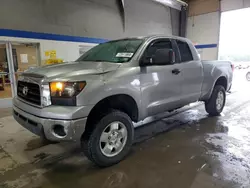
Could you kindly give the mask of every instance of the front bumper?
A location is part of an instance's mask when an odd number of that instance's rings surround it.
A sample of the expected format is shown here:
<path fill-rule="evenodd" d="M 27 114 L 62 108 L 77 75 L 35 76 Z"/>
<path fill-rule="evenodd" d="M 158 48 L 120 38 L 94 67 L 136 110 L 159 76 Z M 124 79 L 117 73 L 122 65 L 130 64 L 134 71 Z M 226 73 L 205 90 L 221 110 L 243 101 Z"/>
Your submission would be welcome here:
<path fill-rule="evenodd" d="M 17 122 L 30 131 L 35 134 L 39 136 L 45 136 L 48 140 L 55 141 L 80 141 L 82 134 L 84 133 L 87 120 L 87 117 L 80 118 L 76 119 L 65 119 L 51 118 L 51 116 L 56 117 L 57 114 L 58 116 L 58 111 L 54 111 L 54 109 L 53 109 L 55 116 L 54 116 L 50 112 L 50 117 L 40 117 L 36 115 L 33 114 L 31 109 L 35 107 L 30 107 L 29 112 L 23 110 L 22 105 L 28 105 L 20 101 L 16 98 L 13 101 L 13 116 Z M 54 131 L 55 126 L 57 126 L 60 125 L 64 130 L 66 134 L 62 136 L 60 136 Z M 36 107 L 36 110 L 41 111 L 45 109 L 37 109 Z M 71 117 L 75 115 L 71 114 Z M 21 106 L 19 105 L 22 104 Z M 52 109 L 48 110 L 49 111 Z M 67 116 L 69 115 L 68 113 Z"/>

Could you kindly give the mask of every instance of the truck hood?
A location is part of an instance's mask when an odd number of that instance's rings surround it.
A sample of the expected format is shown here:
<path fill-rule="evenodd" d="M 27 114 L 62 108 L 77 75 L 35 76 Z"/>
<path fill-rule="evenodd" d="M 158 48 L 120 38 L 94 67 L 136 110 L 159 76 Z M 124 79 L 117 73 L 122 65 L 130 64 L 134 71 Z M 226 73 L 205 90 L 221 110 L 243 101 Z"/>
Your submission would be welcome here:
<path fill-rule="evenodd" d="M 120 63 L 99 62 L 89 62 L 86 61 L 82 62 L 68 62 L 60 64 L 48 65 L 43 67 L 35 68 L 29 70 L 24 73 L 24 75 L 27 74 L 35 74 L 43 76 L 50 80 L 57 79 L 62 79 L 67 80 L 73 77 L 80 77 L 84 75 L 97 75 L 102 74 L 116 70 L 120 65 Z"/>

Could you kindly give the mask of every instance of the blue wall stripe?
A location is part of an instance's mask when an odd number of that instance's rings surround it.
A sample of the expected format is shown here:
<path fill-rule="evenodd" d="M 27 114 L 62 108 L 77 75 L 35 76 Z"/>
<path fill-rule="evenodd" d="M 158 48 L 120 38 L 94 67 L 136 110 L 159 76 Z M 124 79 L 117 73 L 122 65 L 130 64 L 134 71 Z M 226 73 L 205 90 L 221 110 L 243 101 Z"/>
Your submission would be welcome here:
<path fill-rule="evenodd" d="M 72 36 L 55 34 L 43 33 L 34 32 L 26 31 L 15 30 L 7 29 L 0 29 L 0 36 L 13 37 L 17 37 L 35 39 L 53 40 L 60 41 L 65 41 L 76 42 L 95 43 L 102 43 L 107 41 L 106 39 L 94 38 L 84 37 Z"/>
<path fill-rule="evenodd" d="M 201 45 L 196 45 L 195 47 L 198 49 L 211 48 L 215 48 L 219 45 L 215 44 L 205 44 Z"/>
<path fill-rule="evenodd" d="M 13 37 L 27 38 L 34 39 L 52 40 L 61 41 L 77 42 L 94 43 L 102 43 L 108 41 L 107 39 L 95 38 L 84 37 L 72 36 L 55 34 L 43 33 L 34 32 L 17 30 L 5 29 L 0 29 L 0 36 Z M 198 49 L 211 48 L 215 48 L 219 45 L 215 44 L 205 44 L 201 45 L 198 45 L 194 46 Z"/>

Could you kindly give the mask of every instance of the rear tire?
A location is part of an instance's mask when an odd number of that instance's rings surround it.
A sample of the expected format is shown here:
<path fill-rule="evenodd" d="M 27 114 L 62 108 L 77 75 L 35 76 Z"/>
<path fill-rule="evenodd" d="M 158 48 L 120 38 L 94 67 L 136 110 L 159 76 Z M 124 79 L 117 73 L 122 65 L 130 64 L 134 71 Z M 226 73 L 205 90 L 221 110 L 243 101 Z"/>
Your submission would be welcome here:
<path fill-rule="evenodd" d="M 101 167 L 105 167 L 113 165 L 118 163 L 126 157 L 130 150 L 133 142 L 134 134 L 134 130 L 132 122 L 129 116 L 123 112 L 116 110 L 114 110 L 109 113 L 103 116 L 99 122 L 95 126 L 94 130 L 83 137 L 82 141 L 82 145 L 83 151 L 88 159 L 95 163 L 97 165 Z"/>
<path fill-rule="evenodd" d="M 250 81 L 250 73 L 249 71 L 246 75 L 247 82 L 248 81 Z"/>
<path fill-rule="evenodd" d="M 214 88 L 214 89 L 210 98 L 206 103 L 205 101 L 205 108 L 207 112 L 208 113 L 212 116 L 218 116 L 222 112 L 225 105 L 226 99 L 226 94 L 225 89 L 224 87 L 220 85 L 216 85 Z"/>

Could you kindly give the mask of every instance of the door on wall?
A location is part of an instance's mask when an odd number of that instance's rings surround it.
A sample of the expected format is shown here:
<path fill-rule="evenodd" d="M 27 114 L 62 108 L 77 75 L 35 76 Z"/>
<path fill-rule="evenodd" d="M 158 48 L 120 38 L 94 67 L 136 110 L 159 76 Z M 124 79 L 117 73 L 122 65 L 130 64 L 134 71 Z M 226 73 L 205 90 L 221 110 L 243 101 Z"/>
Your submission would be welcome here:
<path fill-rule="evenodd" d="M 11 81 L 9 65 L 8 59 L 7 48 L 7 43 L 3 42 L 1 42 L 0 45 L 0 107 L 7 107 L 11 105 L 12 92 L 11 85 Z"/>
<path fill-rule="evenodd" d="M 234 74 L 232 86 L 232 91 L 242 91 L 247 92 L 246 90 L 250 91 L 250 54 L 249 47 L 250 39 L 249 35 L 250 31 L 250 25 L 248 24 L 248 20 L 250 16 L 250 8 L 246 8 L 244 9 L 234 10 L 232 11 L 222 12 L 221 17 L 220 39 L 219 52 L 219 60 L 230 60 L 234 65 Z"/>
<path fill-rule="evenodd" d="M 17 83 L 18 77 L 18 76 L 24 72 L 25 71 L 32 68 L 36 67 L 40 65 L 40 57 L 38 51 L 39 53 L 39 44 L 35 43 L 12 43 L 12 48 L 13 66 L 15 74 L 15 80 Z"/>
<path fill-rule="evenodd" d="M 17 43 L 3 42 L 1 43 L 0 44 L 0 108 L 10 107 L 12 104 L 12 98 L 17 95 L 16 94 L 16 88 L 18 77 L 19 75 L 30 68 L 39 66 L 40 64 L 39 44 L 35 43 Z"/>

